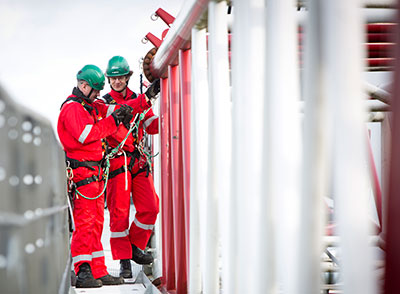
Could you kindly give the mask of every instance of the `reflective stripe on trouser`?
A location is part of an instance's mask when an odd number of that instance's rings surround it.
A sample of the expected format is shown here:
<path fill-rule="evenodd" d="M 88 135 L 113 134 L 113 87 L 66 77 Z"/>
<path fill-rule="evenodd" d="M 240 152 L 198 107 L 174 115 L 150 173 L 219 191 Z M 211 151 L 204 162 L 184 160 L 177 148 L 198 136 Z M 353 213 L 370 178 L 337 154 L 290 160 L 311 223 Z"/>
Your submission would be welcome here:
<path fill-rule="evenodd" d="M 130 196 L 131 191 L 136 210 L 136 217 L 140 223 L 147 225 L 154 225 L 159 209 L 159 201 L 154 189 L 154 186 L 151 174 L 146 178 L 146 171 L 137 175 L 132 182 L 131 174 L 128 174 L 128 189 L 125 191 L 125 174 L 122 173 L 109 180 L 107 191 L 107 205 L 110 212 L 110 230 L 116 234 L 110 241 L 113 259 L 125 259 L 132 258 L 131 243 L 135 244 L 138 248 L 144 249 L 151 234 L 151 230 L 135 229 L 133 222 L 129 231 L 129 237 L 120 236 L 115 233 L 125 232 L 129 227 Z M 111 160 L 111 171 L 120 168 L 124 163 L 124 159 L 122 156 Z M 133 168 L 134 174 L 139 169 L 137 161 Z M 136 236 L 132 236 L 132 230 L 138 231 Z"/>
<path fill-rule="evenodd" d="M 126 191 L 125 189 L 125 182 L 126 180 L 125 173 L 122 173 L 110 179 L 109 178 L 107 189 L 107 205 L 110 215 L 110 226 L 111 236 L 110 241 L 112 256 L 113 260 L 124 259 L 131 259 L 132 255 L 132 250 L 129 235 L 129 217 L 130 205 L 131 183 L 131 176 L 129 171 L 127 176 L 128 184 Z M 110 160 L 110 171 L 116 170 L 124 164 L 125 160 L 123 156 L 121 156 Z M 129 156 L 126 164 L 129 164 L 131 159 Z"/>
<path fill-rule="evenodd" d="M 133 188 L 132 189 L 133 202 L 135 206 L 136 210 L 135 218 L 130 227 L 129 234 L 131 242 L 139 248 L 143 250 L 145 249 L 152 232 L 152 230 L 156 221 L 159 210 L 159 199 L 155 191 L 152 175 L 149 173 L 147 177 L 145 172 L 141 172 L 133 179 L 132 184 Z M 136 164 L 133 171 L 137 172 Z"/>
<path fill-rule="evenodd" d="M 89 200 L 79 196 L 79 198 L 74 200 L 74 210 L 75 230 L 72 235 L 71 244 L 71 252 L 74 265 L 75 273 L 78 273 L 79 267 L 82 263 L 86 262 L 90 265 L 94 279 L 107 275 L 107 267 L 106 269 L 101 237 L 103 228 L 104 216 L 104 195 L 94 200 Z M 81 187 L 78 190 L 84 195 L 90 195 L 99 190 L 101 191 L 102 183 L 97 182 L 93 182 L 89 184 Z"/>

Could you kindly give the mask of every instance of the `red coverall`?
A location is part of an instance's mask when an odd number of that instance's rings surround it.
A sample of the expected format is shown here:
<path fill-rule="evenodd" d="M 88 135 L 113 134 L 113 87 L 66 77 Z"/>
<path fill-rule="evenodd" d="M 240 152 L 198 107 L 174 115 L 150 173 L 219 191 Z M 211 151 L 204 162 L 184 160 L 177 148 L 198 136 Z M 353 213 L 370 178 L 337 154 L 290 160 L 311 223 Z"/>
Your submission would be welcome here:
<path fill-rule="evenodd" d="M 62 106 L 58 121 L 57 129 L 59 137 L 67 156 L 71 162 L 75 160 L 82 162 L 96 162 L 102 159 L 103 152 L 101 139 L 113 133 L 117 130 L 116 122 L 111 115 L 101 120 L 101 114 L 107 114 L 108 107 L 102 103 L 91 103 L 81 99 L 77 102 L 70 99 L 83 98 L 81 93 L 76 87 L 72 94 Z M 72 235 L 71 246 L 71 252 L 76 275 L 82 263 L 86 262 L 90 265 L 94 279 L 96 279 L 108 274 L 105 261 L 101 238 L 103 228 L 104 216 L 104 194 L 94 200 L 89 200 L 79 195 L 75 194 L 73 214 L 75 225 L 75 230 Z M 85 167 L 80 167 L 73 169 L 73 180 L 75 183 L 93 176 L 102 176 L 102 170 L 98 165 L 91 168 Z M 94 197 L 100 194 L 104 187 L 104 182 L 100 180 L 85 184 L 77 188 L 79 192 L 88 197 Z"/>
<path fill-rule="evenodd" d="M 132 154 L 138 153 L 134 144 L 142 139 L 144 128 L 148 134 L 158 134 L 158 117 L 154 115 L 152 109 L 149 109 L 144 118 L 140 123 L 136 141 L 130 134 L 123 148 L 126 155 L 122 154 L 111 160 L 110 176 L 107 188 L 107 204 L 110 214 L 110 225 L 111 237 L 110 241 L 113 259 L 132 259 L 132 252 L 131 243 L 144 250 L 152 232 L 159 210 L 159 199 L 155 191 L 152 175 L 148 172 L 144 165 L 146 161 L 142 155 L 140 159 L 132 157 Z M 135 94 L 128 88 L 126 88 L 127 92 L 125 99 L 122 94 L 113 90 L 102 98 L 109 103 L 128 104 L 134 108 L 133 114 L 135 119 L 136 113 L 141 113 L 151 106 L 145 101 L 145 95 L 142 94 L 135 98 Z M 111 147 L 117 146 L 126 135 L 128 131 L 125 126 L 120 125 L 116 133 L 106 138 Z M 136 214 L 132 223 L 129 228 L 130 195 L 131 193 L 136 210 Z M 127 173 L 122 170 L 125 163 L 125 158 L 128 168 L 133 159 L 135 160 L 131 169 Z M 112 173 L 118 173 L 118 169 L 120 173 L 112 177 Z"/>

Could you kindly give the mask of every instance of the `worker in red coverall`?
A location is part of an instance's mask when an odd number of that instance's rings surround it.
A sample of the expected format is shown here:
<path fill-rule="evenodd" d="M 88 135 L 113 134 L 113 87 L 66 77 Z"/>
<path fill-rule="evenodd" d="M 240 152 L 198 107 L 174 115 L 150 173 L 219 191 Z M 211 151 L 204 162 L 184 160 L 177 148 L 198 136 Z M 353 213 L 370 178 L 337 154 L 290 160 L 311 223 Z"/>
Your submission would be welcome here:
<path fill-rule="evenodd" d="M 72 234 L 71 245 L 71 254 L 77 279 L 76 288 L 87 288 L 100 287 L 104 285 L 115 285 L 124 283 L 123 278 L 110 276 L 107 271 L 101 239 L 104 217 L 103 171 L 100 165 L 103 156 L 102 139 L 116 132 L 118 125 L 128 116 L 132 110 L 129 106 L 119 107 L 113 113 L 105 104 L 93 102 L 105 85 L 105 77 L 101 70 L 95 65 L 86 65 L 77 74 L 78 85 L 73 89 L 72 93 L 62 105 L 57 128 L 58 134 L 66 155 L 67 170 L 69 170 L 72 178 L 73 194 L 73 216 L 75 223 L 75 229 Z M 108 111 L 111 115 L 106 117 Z"/>
<path fill-rule="evenodd" d="M 127 87 L 132 72 L 125 58 L 121 56 L 114 56 L 109 61 L 106 74 L 112 91 L 101 98 L 107 103 L 116 104 L 128 104 L 134 107 L 133 122 L 137 113 L 144 113 L 144 118 L 140 120 L 136 119 L 138 127 L 128 138 L 121 152 L 111 161 L 110 176 L 107 188 L 107 204 L 110 214 L 110 225 L 111 237 L 110 241 L 113 259 L 120 260 L 120 277 L 131 278 L 132 274 L 130 258 L 138 264 L 149 264 L 153 262 L 152 254 L 143 252 L 151 235 L 159 210 L 159 199 L 155 191 L 153 179 L 147 159 L 140 146 L 144 131 L 150 134 L 157 134 L 159 130 L 159 120 L 150 108 L 146 113 L 142 111 L 143 102 L 142 95 L 136 98 L 136 94 Z M 114 147 L 126 136 L 129 126 L 120 125 L 116 133 L 106 138 L 109 146 Z M 145 93 L 147 103 L 151 104 L 152 99 L 156 98 L 160 90 L 160 81 L 156 80 L 150 85 Z M 130 199 L 131 192 L 136 212 L 133 222 L 129 225 Z M 130 101 L 136 101 L 136 105 L 129 104 Z"/>

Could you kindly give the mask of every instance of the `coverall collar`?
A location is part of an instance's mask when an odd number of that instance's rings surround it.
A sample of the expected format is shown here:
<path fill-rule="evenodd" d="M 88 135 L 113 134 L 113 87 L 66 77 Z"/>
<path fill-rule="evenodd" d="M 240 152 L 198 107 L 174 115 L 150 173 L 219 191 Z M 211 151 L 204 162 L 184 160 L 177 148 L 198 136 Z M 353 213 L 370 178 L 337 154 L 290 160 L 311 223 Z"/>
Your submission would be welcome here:
<path fill-rule="evenodd" d="M 74 86 L 74 90 L 73 88 L 72 94 L 78 97 L 83 99 L 86 103 L 91 104 L 90 100 L 85 96 L 79 88 L 75 87 Z"/>
<path fill-rule="evenodd" d="M 118 99 L 128 100 L 132 98 L 131 97 L 133 93 L 127 86 L 126 91 L 126 96 L 125 98 L 121 92 L 114 91 L 116 90 L 111 89 L 110 95 L 115 99 L 117 98 Z"/>

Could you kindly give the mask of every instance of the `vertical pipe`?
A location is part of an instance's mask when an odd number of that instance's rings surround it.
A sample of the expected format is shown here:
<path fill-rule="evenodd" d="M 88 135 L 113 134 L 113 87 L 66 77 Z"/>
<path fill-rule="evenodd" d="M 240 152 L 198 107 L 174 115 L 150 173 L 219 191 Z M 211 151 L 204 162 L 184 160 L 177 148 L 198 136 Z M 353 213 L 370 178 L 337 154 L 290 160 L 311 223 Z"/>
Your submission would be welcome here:
<path fill-rule="evenodd" d="M 182 144 L 179 96 L 180 94 L 179 89 L 179 66 L 168 66 L 170 110 L 170 128 L 171 152 L 172 184 L 174 227 L 175 267 L 176 289 L 176 294 L 186 293 L 187 289 L 187 285 L 185 255 L 186 257 L 184 239 L 185 241 L 185 227 L 183 198 L 182 165 L 182 156 L 181 149 Z"/>
<path fill-rule="evenodd" d="M 221 275 L 222 289 L 221 293 L 232 293 L 228 272 L 230 265 L 230 249 L 229 234 L 231 225 L 229 221 L 230 217 L 229 205 L 230 195 L 230 178 L 226 176 L 231 169 L 231 106 L 229 72 L 228 43 L 227 10 L 227 5 L 225 1 L 218 2 L 210 1 L 208 8 L 208 26 L 209 36 L 208 40 L 209 66 L 210 117 L 209 136 L 209 200 L 208 211 L 213 210 L 210 216 L 210 222 L 209 226 L 210 239 L 207 270 L 208 274 L 205 279 L 205 293 L 218 293 L 220 288 L 218 262 L 220 255 L 222 258 Z M 219 248 L 221 250 L 218 255 Z"/>
<path fill-rule="evenodd" d="M 266 24 L 266 72 L 265 79 L 266 89 L 264 114 L 266 129 L 263 135 L 267 137 L 266 160 L 265 164 L 271 171 L 267 177 L 267 184 L 271 194 L 276 221 L 276 242 L 277 270 L 279 284 L 283 293 L 293 294 L 298 292 L 298 264 L 299 244 L 300 190 L 300 162 L 301 154 L 300 127 L 300 115 L 298 110 L 299 98 L 299 83 L 297 41 L 297 21 L 295 13 L 295 0 L 270 0 L 267 7 Z"/>
<path fill-rule="evenodd" d="M 232 285 L 232 293 L 275 293 L 276 289 L 275 274 L 274 243 L 272 208 L 269 204 L 271 195 L 267 189 L 262 190 L 263 182 L 266 182 L 266 172 L 263 168 L 263 162 L 257 158 L 265 155 L 264 140 L 264 126 L 265 74 L 266 31 L 265 33 L 266 9 L 264 0 L 236 0 L 235 5 L 235 15 L 232 32 L 232 123 L 232 168 L 231 195 L 233 201 L 231 205 L 232 215 L 230 221 L 232 225 L 231 249 L 229 257 L 232 263 L 228 278 Z"/>
<path fill-rule="evenodd" d="M 368 133 L 367 134 L 367 138 L 368 160 L 370 170 L 371 180 L 372 184 L 373 182 L 374 195 L 375 205 L 378 218 L 379 224 L 378 228 L 380 233 L 382 229 L 382 192 L 381 190 L 379 178 L 372 148 L 371 139 Z"/>
<path fill-rule="evenodd" d="M 163 257 L 163 275 L 167 290 L 175 289 L 175 259 L 174 236 L 174 228 L 172 204 L 171 166 L 170 131 L 170 120 L 169 87 L 169 82 L 167 78 L 161 80 L 160 118 L 161 130 L 160 136 L 161 146 L 161 167 L 162 179 L 161 186 L 162 208 L 162 229 L 163 241 L 162 250 L 164 254 Z"/>
<path fill-rule="evenodd" d="M 179 54 L 180 74 L 180 84 L 181 90 L 180 101 L 181 109 L 182 137 L 183 179 L 183 196 L 184 208 L 185 230 L 185 251 L 186 253 L 185 260 L 187 277 L 189 272 L 189 245 L 190 199 L 190 131 L 191 109 L 191 91 L 190 87 L 191 75 L 191 50 L 180 50 Z"/>
<path fill-rule="evenodd" d="M 155 226 L 155 238 L 156 254 L 154 262 L 152 268 L 152 274 L 155 279 L 162 277 L 163 273 L 162 271 L 163 263 L 161 258 L 163 255 L 162 241 L 162 231 L 160 218 L 163 216 L 161 215 L 158 216 Z M 154 173 L 153 171 L 154 184 L 157 195 L 159 195 L 160 203 L 160 211 L 162 211 L 163 204 L 163 200 L 161 196 L 161 162 L 160 155 L 154 157 L 153 163 L 154 165 Z M 160 154 L 160 150 L 161 146 L 160 136 L 156 135 L 152 136 L 152 140 L 153 154 Z M 160 117 L 160 99 L 159 98 L 153 106 L 154 113 Z M 159 126 L 160 134 L 162 131 L 161 126 Z"/>
<path fill-rule="evenodd" d="M 191 144 L 190 197 L 190 237 L 189 284 L 189 293 L 194 294 L 202 293 L 202 269 L 204 269 L 203 254 L 205 246 L 205 236 L 204 224 L 206 220 L 205 215 L 205 201 L 207 190 L 207 161 L 203 159 L 208 157 L 208 111 L 208 96 L 207 63 L 206 29 L 198 30 L 195 27 L 192 31 L 192 81 L 191 85 L 192 89 L 191 120 Z"/>
<path fill-rule="evenodd" d="M 376 293 L 375 285 L 372 273 L 372 260 L 371 251 L 368 245 L 368 235 L 370 231 L 368 217 L 368 203 L 369 189 L 368 176 L 366 167 L 367 157 L 365 135 L 365 113 L 361 78 L 363 55 L 362 47 L 363 37 L 363 22 L 361 16 L 361 1 L 336 0 L 338 1 L 324 1 L 322 15 L 327 24 L 324 33 L 324 46 L 326 57 L 325 63 L 327 74 L 326 92 L 330 109 L 329 118 L 333 126 L 333 186 L 338 225 L 338 230 L 341 242 L 341 271 L 343 279 L 343 290 L 345 294 L 360 293 Z"/>
<path fill-rule="evenodd" d="M 385 275 L 385 294 L 393 294 L 398 292 L 398 279 L 400 272 L 400 230 L 399 226 L 400 220 L 400 215 L 399 211 L 400 203 L 400 199 L 399 195 L 400 187 L 399 179 L 400 173 L 400 135 L 400 78 L 400 46 L 399 29 L 397 25 L 397 35 L 395 53 L 396 57 L 394 83 L 394 97 L 392 106 L 393 110 L 392 138 L 391 147 L 391 161 L 389 180 L 388 199 L 386 205 L 387 220 L 386 221 L 386 255 L 385 260 L 386 264 Z M 400 22 L 400 9 L 397 12 L 397 22 Z M 399 6 L 400 1 L 397 1 Z"/>
<path fill-rule="evenodd" d="M 300 226 L 300 233 L 302 237 L 300 241 L 299 268 L 299 293 L 308 294 L 318 294 L 321 290 L 321 252 L 323 252 L 322 238 L 324 223 L 324 212 L 323 197 L 328 195 L 328 160 L 331 130 L 328 122 L 327 97 L 323 95 L 323 86 L 325 82 L 324 72 L 322 66 L 322 28 L 324 24 L 321 14 L 321 0 L 309 0 L 309 13 L 305 28 L 304 84 L 304 96 L 305 106 L 304 110 L 303 179 Z"/>

